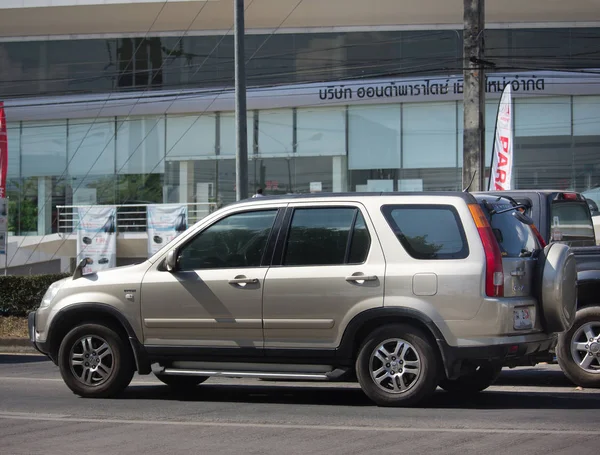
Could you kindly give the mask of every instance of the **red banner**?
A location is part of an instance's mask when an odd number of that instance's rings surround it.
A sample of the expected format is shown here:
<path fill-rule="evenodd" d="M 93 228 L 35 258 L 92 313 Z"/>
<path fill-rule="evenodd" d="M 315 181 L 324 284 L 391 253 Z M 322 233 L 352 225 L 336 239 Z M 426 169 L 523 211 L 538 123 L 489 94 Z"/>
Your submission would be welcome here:
<path fill-rule="evenodd" d="M 0 101 L 0 198 L 6 198 L 6 183 L 8 164 L 8 144 L 6 124 L 6 120 L 3 102 Z"/>

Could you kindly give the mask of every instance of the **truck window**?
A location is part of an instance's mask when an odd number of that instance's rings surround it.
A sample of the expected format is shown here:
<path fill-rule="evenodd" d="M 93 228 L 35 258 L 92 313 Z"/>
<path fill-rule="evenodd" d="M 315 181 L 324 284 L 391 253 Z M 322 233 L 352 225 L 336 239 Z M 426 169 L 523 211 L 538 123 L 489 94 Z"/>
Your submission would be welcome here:
<path fill-rule="evenodd" d="M 587 205 L 585 201 L 552 201 L 550 222 L 552 241 L 559 241 L 588 240 L 595 244 L 595 239 L 593 223 Z"/>

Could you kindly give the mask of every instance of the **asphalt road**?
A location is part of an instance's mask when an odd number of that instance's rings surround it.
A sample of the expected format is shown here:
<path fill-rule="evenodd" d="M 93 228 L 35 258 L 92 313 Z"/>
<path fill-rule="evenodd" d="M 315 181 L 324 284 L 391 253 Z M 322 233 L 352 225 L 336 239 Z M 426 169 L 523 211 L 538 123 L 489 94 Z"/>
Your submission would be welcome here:
<path fill-rule="evenodd" d="M 185 396 L 172 392 L 151 376 L 137 377 L 120 399 L 102 400 L 81 399 L 72 394 L 63 383 L 55 366 L 40 356 L 0 355 L 0 454 L 5 455 L 30 454 L 204 454 L 381 454 L 386 453 L 434 454 L 597 454 L 600 450 L 600 390 L 578 390 L 566 380 L 556 365 L 504 371 L 498 384 L 472 399 L 462 400 L 440 390 L 423 407 L 415 409 L 378 408 L 372 404 L 355 384 L 288 383 L 247 380 L 209 380 L 190 395 Z"/>

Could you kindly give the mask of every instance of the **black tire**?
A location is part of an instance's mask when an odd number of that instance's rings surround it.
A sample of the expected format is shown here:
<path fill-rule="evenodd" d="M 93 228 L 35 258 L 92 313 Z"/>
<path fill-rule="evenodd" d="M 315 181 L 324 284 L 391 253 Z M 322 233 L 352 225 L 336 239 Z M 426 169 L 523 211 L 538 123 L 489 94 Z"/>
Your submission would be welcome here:
<path fill-rule="evenodd" d="M 452 380 L 445 378 L 440 382 L 439 386 L 448 392 L 464 395 L 474 394 L 482 391 L 486 389 L 494 383 L 500 375 L 502 368 L 501 364 L 485 363 L 481 365 L 474 371 L 460 377 Z"/>
<path fill-rule="evenodd" d="M 574 358 L 571 349 L 572 342 L 583 341 L 584 336 L 580 337 L 579 333 L 582 326 L 592 323 L 594 326 L 594 333 L 597 337 L 594 345 L 587 340 L 589 346 L 595 350 L 600 346 L 600 307 L 588 307 L 578 311 L 573 326 L 567 331 L 559 334 L 556 350 L 557 359 L 560 366 L 565 375 L 575 384 L 582 387 L 593 388 L 600 388 L 600 358 L 597 351 L 595 358 L 588 369 L 596 370 L 598 372 L 592 372 L 584 370 Z M 584 356 L 583 350 L 580 354 L 580 359 L 583 360 Z M 573 339 L 576 335 L 577 340 Z"/>
<path fill-rule="evenodd" d="M 200 384 L 206 381 L 209 377 L 201 376 L 182 376 L 168 375 L 156 374 L 155 376 L 162 382 L 170 387 L 174 389 L 192 389 L 196 387 Z"/>
<path fill-rule="evenodd" d="M 434 392 L 439 381 L 441 359 L 437 350 L 422 331 L 407 324 L 395 324 L 381 327 L 370 334 L 365 341 L 360 349 L 356 364 L 356 371 L 358 380 L 364 393 L 379 406 L 415 406 Z M 419 375 L 409 374 L 408 361 L 404 367 L 390 364 L 392 368 L 396 368 L 395 373 L 402 371 L 402 376 L 393 379 L 388 376 L 378 385 L 371 374 L 371 359 L 377 348 L 389 340 L 397 340 L 406 342 L 411 345 L 406 354 L 405 360 L 412 358 L 421 363 Z M 394 391 L 389 387 L 398 387 L 399 381 L 406 387 L 406 391 Z M 387 367 L 380 360 L 373 357 L 373 369 L 377 362 L 381 363 L 381 368 Z M 391 341 L 389 346 L 394 346 L 395 341 Z M 403 357 L 397 357 L 398 361 Z M 385 375 L 390 374 L 386 370 Z M 406 373 L 406 379 L 402 379 Z"/>
<path fill-rule="evenodd" d="M 77 395 L 88 398 L 102 398 L 113 397 L 121 393 L 131 382 L 135 368 L 133 354 L 129 345 L 112 329 L 107 326 L 89 323 L 76 327 L 65 336 L 61 343 L 58 355 L 58 365 L 63 379 L 69 388 Z M 83 363 L 86 351 L 82 339 L 92 339 L 91 349 L 98 349 L 98 352 L 92 351 L 94 358 L 89 358 L 89 365 L 94 365 L 94 360 L 98 366 L 94 372 L 88 369 L 87 373 L 84 373 L 84 365 L 71 365 L 72 360 L 79 363 L 79 357 Z M 103 340 L 111 351 L 101 359 L 103 345 Z M 99 363 L 113 366 L 107 374 L 105 368 L 101 369 Z M 106 375 L 106 378 L 98 379 L 101 373 Z M 86 382 L 82 379 L 84 376 L 90 380 Z M 73 360 L 76 355 L 78 360 Z"/>

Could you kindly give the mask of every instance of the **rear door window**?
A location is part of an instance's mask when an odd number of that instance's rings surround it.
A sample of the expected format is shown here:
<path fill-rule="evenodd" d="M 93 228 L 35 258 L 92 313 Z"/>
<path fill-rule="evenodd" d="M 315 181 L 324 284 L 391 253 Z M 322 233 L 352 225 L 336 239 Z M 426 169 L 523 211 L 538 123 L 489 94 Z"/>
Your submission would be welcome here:
<path fill-rule="evenodd" d="M 294 211 L 287 239 L 283 264 L 287 266 L 307 266 L 357 264 L 365 262 L 370 248 L 370 236 L 363 217 L 359 209 L 354 207 L 333 208 L 299 208 Z"/>
<path fill-rule="evenodd" d="M 417 259 L 463 259 L 469 255 L 468 245 L 460 219 L 454 207 L 447 205 L 387 205 L 382 208 L 384 216 L 398 239 L 409 255 Z"/>

